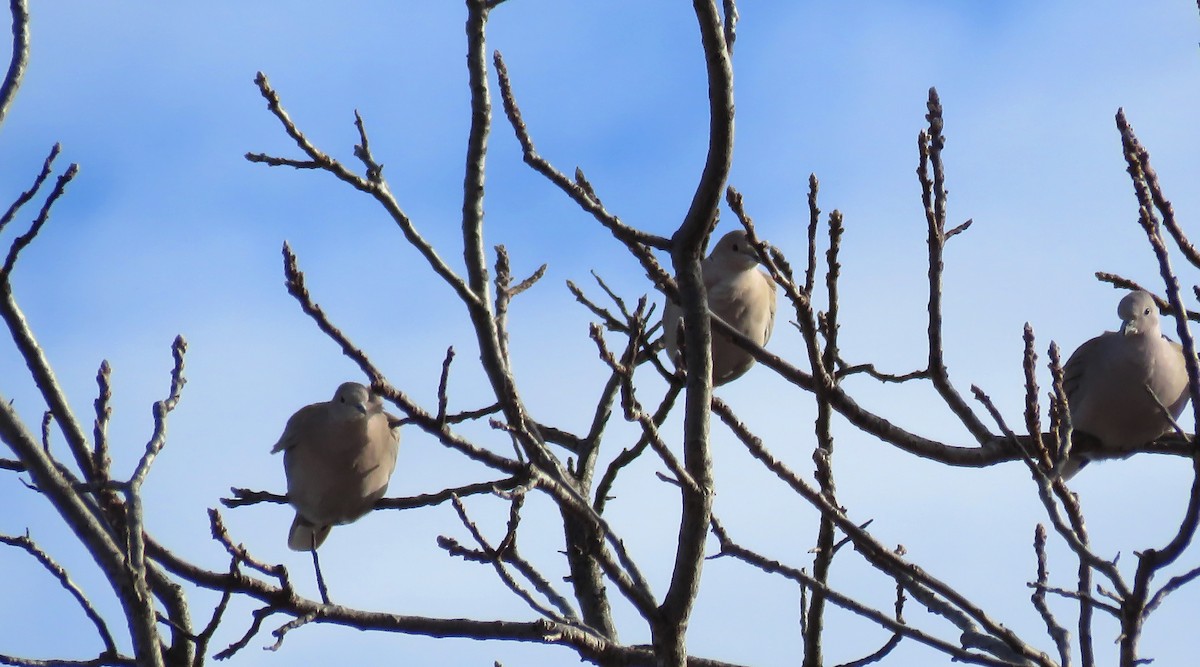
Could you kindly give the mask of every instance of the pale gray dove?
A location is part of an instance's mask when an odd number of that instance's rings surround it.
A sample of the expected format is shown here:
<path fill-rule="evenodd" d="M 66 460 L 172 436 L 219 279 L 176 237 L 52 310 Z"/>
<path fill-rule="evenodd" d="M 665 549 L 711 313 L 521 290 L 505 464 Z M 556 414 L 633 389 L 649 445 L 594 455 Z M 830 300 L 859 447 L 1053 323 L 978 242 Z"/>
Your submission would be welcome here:
<path fill-rule="evenodd" d="M 1081 431 L 1095 437 L 1104 448 L 1118 452 L 1149 443 L 1173 429 L 1159 404 L 1166 407 L 1172 418 L 1177 418 L 1189 400 L 1188 376 L 1181 346 L 1161 334 L 1158 308 L 1151 295 L 1143 291 L 1128 293 L 1120 302 L 1117 311 L 1122 323 L 1120 332 L 1106 332 L 1085 342 L 1071 355 L 1063 369 L 1064 383 L 1074 430 Z M 1105 458 L 1103 451 L 1093 454 L 1073 456 L 1063 465 L 1062 476 L 1068 479 L 1087 463 L 1088 458 Z"/>
<path fill-rule="evenodd" d="M 381 399 L 366 387 L 356 382 L 347 382 L 339 386 L 332 400 L 303 407 L 290 418 L 272 453 L 283 451 L 289 501 L 297 512 L 288 535 L 288 547 L 299 551 L 314 550 L 324 541 L 332 526 L 353 522 L 367 513 L 384 494 L 396 464 L 400 434 L 392 425 L 396 419 L 384 412 Z"/>
<path fill-rule="evenodd" d="M 702 261 L 702 272 L 710 311 L 761 346 L 765 346 L 771 335 L 776 311 L 776 285 L 767 273 L 758 268 L 759 259 L 744 230 L 738 229 L 728 233 L 719 240 L 708 257 Z M 712 379 L 714 385 L 723 385 L 743 375 L 755 362 L 752 355 L 735 344 L 727 337 L 714 329 L 712 333 Z M 668 299 L 663 312 L 663 333 L 668 357 L 677 365 L 682 365 L 678 335 L 683 316 L 681 308 Z"/>

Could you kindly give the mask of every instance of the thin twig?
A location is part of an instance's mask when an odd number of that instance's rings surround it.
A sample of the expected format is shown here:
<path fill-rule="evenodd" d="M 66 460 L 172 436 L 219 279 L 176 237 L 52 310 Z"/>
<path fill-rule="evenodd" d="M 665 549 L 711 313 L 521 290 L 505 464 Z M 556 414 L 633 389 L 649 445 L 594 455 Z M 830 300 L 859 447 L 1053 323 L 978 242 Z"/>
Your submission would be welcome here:
<path fill-rule="evenodd" d="M 367 179 L 371 182 L 377 184 L 382 184 L 382 179 L 383 165 L 376 162 L 371 153 L 365 125 L 359 112 L 355 109 L 355 126 L 359 134 L 360 139 L 360 143 L 354 147 L 354 153 L 363 163 L 366 170 Z"/>
<path fill-rule="evenodd" d="M 1184 574 L 1173 577 L 1166 582 L 1153 596 L 1146 604 L 1142 613 L 1144 617 L 1148 617 L 1164 600 L 1168 595 L 1183 587 L 1183 586 L 1200 577 L 1200 566 L 1189 571 Z"/>
<path fill-rule="evenodd" d="M 1046 588 L 1048 580 L 1048 568 L 1045 548 L 1047 535 L 1045 528 L 1042 524 L 1037 524 L 1033 544 L 1037 562 L 1037 576 L 1031 601 L 1046 625 L 1048 633 L 1054 642 L 1059 652 L 1060 662 L 1063 667 L 1070 667 L 1070 636 L 1068 631 L 1057 621 L 1046 602 Z"/>
<path fill-rule="evenodd" d="M 52 171 L 52 164 L 61 152 L 61 145 L 56 142 L 51 149 L 43 164 L 42 168 L 31 187 L 19 195 L 0 218 L 0 232 L 15 217 L 16 213 L 36 195 Z"/>
<path fill-rule="evenodd" d="M 754 434 L 735 418 L 729 408 L 719 399 L 713 398 L 713 410 L 753 455 L 781 480 L 818 510 L 832 518 L 839 529 L 853 540 L 858 551 L 875 567 L 896 577 L 912 595 L 933 611 L 953 620 L 951 613 L 968 616 L 985 628 L 989 637 L 1001 643 L 1005 650 L 1015 652 L 1035 664 L 1050 665 L 1045 656 L 1025 643 L 1010 629 L 994 620 L 980 608 L 968 600 L 958 591 L 912 564 L 905 561 L 881 544 L 847 517 L 843 509 L 832 505 L 816 490 L 771 454 Z M 989 644 L 989 650 L 996 650 L 997 646 Z M 937 601 L 938 607 L 930 606 Z"/>
<path fill-rule="evenodd" d="M 2 124 L 19 88 L 29 60 L 30 24 L 28 5 L 26 0 L 10 0 L 10 12 L 12 16 L 12 41 L 11 60 L 0 89 L 0 124 Z"/>
<path fill-rule="evenodd" d="M 515 552 L 515 518 L 510 518 L 510 528 L 502 542 L 503 552 L 492 546 L 468 515 L 465 506 L 456 495 L 451 501 L 462 523 L 482 549 L 483 562 L 490 563 L 503 583 L 536 612 L 547 618 L 560 623 L 568 623 L 568 617 L 575 621 L 575 612 L 568 607 L 560 607 L 558 612 L 553 611 L 535 599 L 524 587 L 519 584 L 504 565 L 506 559 L 503 550 Z M 439 539 L 439 545 L 455 554 L 457 543 L 444 537 Z M 565 603 L 565 599 L 557 594 L 549 599 L 557 606 Z M 546 582 L 546 578 L 538 574 L 537 581 Z M 457 554 L 462 555 L 470 552 L 459 549 Z"/>
<path fill-rule="evenodd" d="M 4 263 L 0 270 L 0 282 L 7 284 L 18 257 L 22 250 L 31 244 L 48 220 L 51 208 L 64 193 L 67 184 L 71 182 L 78 173 L 79 167 L 73 162 L 64 173 L 59 176 L 53 189 L 44 202 L 42 207 L 27 232 L 17 237 L 11 245 Z"/>
<path fill-rule="evenodd" d="M 220 625 L 228 606 L 233 596 L 232 591 L 226 590 L 222 594 L 214 608 L 208 623 L 195 638 L 195 653 L 196 657 L 192 667 L 202 667 L 205 657 L 208 653 L 208 648 L 213 636 Z M 236 562 L 232 562 L 231 567 L 231 574 L 236 567 Z"/>
<path fill-rule="evenodd" d="M 437 391 L 438 403 L 438 408 L 436 418 L 438 422 L 445 423 L 448 404 L 448 380 L 450 367 L 455 355 L 453 346 L 449 346 L 443 363 Z"/>
<path fill-rule="evenodd" d="M 499 51 L 495 51 L 493 56 L 498 78 L 504 110 L 522 148 L 524 162 L 557 186 L 583 209 L 604 226 L 633 253 L 655 283 L 660 286 L 672 284 L 671 278 L 654 257 L 647 246 L 663 250 L 670 250 L 670 240 L 640 231 L 624 223 L 605 209 L 598 199 L 593 197 L 594 190 L 590 183 L 577 183 L 555 168 L 535 150 L 533 142 L 516 103 L 507 69 Z"/>
<path fill-rule="evenodd" d="M 879 611 L 839 593 L 801 571 L 765 557 L 739 545 L 731 539 L 719 522 L 714 520 L 712 530 L 720 542 L 721 552 L 715 557 L 726 556 L 733 557 L 770 574 L 778 574 L 814 590 L 819 589 L 831 603 L 869 620 L 892 632 L 903 635 L 949 655 L 955 659 L 963 662 L 1001 667 L 1010 667 L 1012 663 L 989 656 L 971 652 L 954 644 L 939 639 L 921 630 L 898 621 Z"/>
<path fill-rule="evenodd" d="M 936 89 L 930 87 L 927 104 L 928 130 L 923 130 L 918 139 L 920 160 L 917 172 L 920 181 L 927 225 L 929 302 L 928 307 L 928 367 L 933 384 L 942 398 L 977 441 L 982 444 L 991 440 L 991 434 L 952 385 L 944 359 L 944 347 L 942 327 L 942 278 L 944 269 L 943 258 L 944 246 L 950 235 L 946 232 L 946 193 L 944 169 L 941 156 L 944 145 L 942 108 Z M 932 167 L 932 178 L 929 172 Z"/>
<path fill-rule="evenodd" d="M 172 345 L 174 365 L 170 375 L 171 380 L 169 393 L 166 399 L 156 402 L 153 407 L 154 431 L 137 466 L 129 482 L 135 492 L 145 479 L 153 462 L 166 443 L 166 417 L 178 404 L 181 392 L 186 380 L 183 376 L 184 360 L 187 344 L 183 336 L 176 336 Z"/>
<path fill-rule="evenodd" d="M 223 650 L 217 653 L 213 656 L 216 660 L 220 661 L 228 659 L 232 657 L 243 648 L 248 645 L 251 640 L 260 630 L 265 619 L 281 610 L 272 605 L 268 605 L 252 612 L 252 621 L 249 627 L 242 637 L 232 643 Z"/>
<path fill-rule="evenodd" d="M 317 609 L 297 617 L 273 631 L 272 634 L 276 639 L 275 643 L 264 648 L 266 650 L 274 652 L 281 648 L 285 637 L 287 633 L 317 620 L 321 615 L 321 610 Z M 313 553 L 317 553 L 314 548 Z"/>
<path fill-rule="evenodd" d="M 97 374 L 98 395 L 94 403 L 96 418 L 94 422 L 93 431 L 94 442 L 93 463 L 99 479 L 110 479 L 111 458 L 108 453 L 108 446 L 107 427 L 112 411 L 110 404 L 112 396 L 110 383 L 111 373 L 111 367 L 105 359 L 101 364 Z"/>
<path fill-rule="evenodd" d="M 1184 313 L 1178 280 L 1172 268 L 1167 248 L 1161 233 L 1161 225 L 1165 224 L 1176 235 L 1176 243 L 1189 259 L 1200 266 L 1200 259 L 1174 220 L 1173 208 L 1160 189 L 1146 149 L 1139 142 L 1122 109 L 1118 111 L 1116 119 L 1129 172 L 1139 204 L 1139 221 L 1155 254 L 1172 312 Z M 1137 647 L 1143 625 L 1145 607 L 1150 598 L 1149 585 L 1156 573 L 1176 560 L 1191 543 L 1200 525 L 1200 450 L 1192 455 L 1193 479 L 1186 509 L 1175 534 L 1166 545 L 1156 549 L 1147 549 L 1140 552 L 1131 595 L 1123 596 L 1120 645 L 1121 663 L 1132 664 L 1138 660 Z M 1200 424 L 1200 367 L 1196 355 L 1196 344 L 1184 318 L 1176 318 L 1176 330 L 1183 350 L 1194 416 Z M 1155 210 L 1164 219 L 1161 224 Z"/>
<path fill-rule="evenodd" d="M 1137 282 L 1112 273 L 1102 272 L 1096 272 L 1095 276 L 1099 281 L 1108 283 L 1119 289 L 1135 291 L 1143 291 L 1149 294 L 1162 313 L 1173 317 L 1177 316 L 1169 301 L 1155 294 L 1153 289 L 1149 289 Z M 1184 315 L 1188 320 L 1200 322 L 1200 312 L 1185 309 Z"/>
<path fill-rule="evenodd" d="M 808 180 L 809 186 L 808 199 L 809 221 L 807 229 L 807 264 L 805 272 L 804 293 L 811 295 L 814 289 L 817 266 L 817 233 L 821 212 L 817 204 L 817 197 L 819 189 L 819 182 L 815 174 L 810 174 Z"/>
<path fill-rule="evenodd" d="M 284 165 L 299 168 L 323 169 L 360 191 L 370 195 L 385 208 L 404 234 L 406 239 L 426 260 L 430 266 L 455 292 L 465 303 L 476 303 L 479 298 L 455 272 L 441 258 L 431 244 L 420 235 L 415 226 L 391 193 L 380 172 L 372 172 L 368 163 L 369 176 L 376 176 L 377 180 L 360 177 L 311 143 L 282 106 L 279 95 L 271 86 L 265 74 L 258 72 L 254 82 L 267 103 L 268 109 L 278 120 L 288 135 L 307 156 L 309 160 L 293 160 L 252 153 L 244 155 L 248 161 L 277 166 Z M 365 131 L 361 127 L 361 119 L 356 112 L 356 120 L 365 151 Z"/>
<path fill-rule="evenodd" d="M 609 365 L 613 372 L 622 378 L 622 404 L 628 421 L 637 421 L 642 428 L 643 436 L 678 481 L 693 493 L 702 493 L 700 488 L 685 467 L 670 450 L 658 431 L 658 425 L 652 416 L 645 411 L 635 397 L 632 368 L 619 363 L 607 349 L 601 329 L 598 325 L 593 324 L 590 329 L 590 335 L 599 348 L 601 358 Z"/>
<path fill-rule="evenodd" d="M 650 437 L 644 431 L 638 441 L 631 447 L 622 450 L 610 463 L 597 486 L 595 506 L 597 512 L 603 513 L 606 503 L 611 497 L 611 489 L 620 471 L 639 457 L 650 444 Z M 670 385 L 659 406 L 652 417 L 652 421 L 656 427 L 661 425 L 665 420 L 682 390 L 682 385 Z"/>
<path fill-rule="evenodd" d="M 279 582 L 281 589 L 289 595 L 294 594 L 287 568 L 281 564 L 269 565 L 251 556 L 243 544 L 234 544 L 219 512 L 214 509 L 208 509 L 212 537 L 219 542 L 233 558 L 236 563 L 243 563 L 251 568 L 269 576 L 276 578 Z"/>
<path fill-rule="evenodd" d="M 60 585 L 74 597 L 77 603 L 95 627 L 105 647 L 105 654 L 115 656 L 119 655 L 116 644 L 103 618 L 63 567 L 56 562 L 44 551 L 35 544 L 29 535 L 14 537 L 0 534 L 0 542 L 8 545 L 22 549 L 38 560 L 45 569 L 59 581 Z"/>

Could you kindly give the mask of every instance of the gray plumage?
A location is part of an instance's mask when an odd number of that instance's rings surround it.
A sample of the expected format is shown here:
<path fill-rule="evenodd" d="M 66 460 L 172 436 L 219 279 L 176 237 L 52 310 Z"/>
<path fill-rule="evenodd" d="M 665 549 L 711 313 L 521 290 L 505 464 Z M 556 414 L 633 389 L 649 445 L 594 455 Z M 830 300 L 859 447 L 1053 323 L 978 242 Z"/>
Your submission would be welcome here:
<path fill-rule="evenodd" d="M 761 346 L 765 346 L 772 332 L 776 307 L 776 285 L 767 273 L 758 268 L 759 258 L 743 230 L 730 231 L 718 241 L 711 253 L 702 263 L 702 272 L 710 311 Z M 736 345 L 727 337 L 714 329 L 712 333 L 713 385 L 722 385 L 740 377 L 756 362 L 752 355 Z M 677 365 L 683 364 L 679 352 L 679 327 L 683 317 L 682 308 L 668 299 L 663 312 L 663 331 L 667 355 Z"/>
<path fill-rule="evenodd" d="M 288 546 L 297 551 L 314 550 L 322 544 L 333 525 L 350 523 L 365 515 L 385 493 L 396 463 L 399 443 L 399 431 L 391 426 L 395 419 L 385 412 L 380 398 L 363 385 L 349 381 L 339 386 L 332 400 L 303 407 L 289 419 L 282 435 L 271 451 L 283 453 L 289 501 L 297 513 L 289 531 Z"/>
<path fill-rule="evenodd" d="M 1113 451 L 1115 455 L 1150 442 L 1172 430 L 1170 422 L 1147 391 L 1147 387 L 1175 419 L 1179 416 L 1189 399 L 1187 371 L 1181 345 L 1162 336 L 1158 309 L 1152 297 L 1143 290 L 1128 293 L 1120 302 L 1117 313 L 1123 323 L 1119 332 L 1106 332 L 1083 343 L 1071 356 L 1064 367 L 1064 385 L 1074 429 L 1094 436 L 1105 449 Z M 1103 451 L 1092 454 L 1073 456 L 1063 465 L 1062 475 L 1069 479 L 1091 458 L 1105 458 Z"/>

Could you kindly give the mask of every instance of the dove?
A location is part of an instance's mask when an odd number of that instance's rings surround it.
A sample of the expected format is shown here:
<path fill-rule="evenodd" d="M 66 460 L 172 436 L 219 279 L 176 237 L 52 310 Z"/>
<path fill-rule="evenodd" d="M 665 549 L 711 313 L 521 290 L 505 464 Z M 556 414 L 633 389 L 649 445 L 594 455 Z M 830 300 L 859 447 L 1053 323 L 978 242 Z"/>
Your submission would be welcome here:
<path fill-rule="evenodd" d="M 298 551 L 315 550 L 323 543 L 333 525 L 350 523 L 365 515 L 385 493 L 396 464 L 400 433 L 391 425 L 398 420 L 385 412 L 380 398 L 363 385 L 348 381 L 339 386 L 331 401 L 304 406 L 288 420 L 282 435 L 271 451 L 283 452 L 289 502 L 297 511 L 288 535 L 288 547 Z"/>
<path fill-rule="evenodd" d="M 1063 386 L 1067 396 L 1073 429 L 1096 437 L 1103 449 L 1121 452 L 1146 444 L 1172 430 L 1172 425 L 1159 403 L 1169 411 L 1171 419 L 1177 418 L 1189 400 L 1188 376 L 1181 346 L 1161 334 L 1158 308 L 1151 295 L 1143 291 L 1134 291 L 1123 297 L 1116 310 L 1123 324 L 1118 332 L 1106 332 L 1083 343 L 1069 358 L 1063 369 Z M 1089 458 L 1106 458 L 1102 451 L 1069 458 L 1063 465 L 1062 476 L 1068 479 L 1087 463 Z"/>
<path fill-rule="evenodd" d="M 767 273 L 758 268 L 759 259 L 744 230 L 738 229 L 728 233 L 719 240 L 708 257 L 702 261 L 702 272 L 710 311 L 761 346 L 765 345 L 771 336 L 776 308 L 776 285 Z M 755 363 L 754 357 L 720 332 L 712 330 L 712 380 L 715 387 L 739 378 Z M 681 308 L 668 299 L 664 309 L 663 322 L 665 345 L 668 356 L 677 366 L 681 366 L 679 331 L 683 316 Z"/>

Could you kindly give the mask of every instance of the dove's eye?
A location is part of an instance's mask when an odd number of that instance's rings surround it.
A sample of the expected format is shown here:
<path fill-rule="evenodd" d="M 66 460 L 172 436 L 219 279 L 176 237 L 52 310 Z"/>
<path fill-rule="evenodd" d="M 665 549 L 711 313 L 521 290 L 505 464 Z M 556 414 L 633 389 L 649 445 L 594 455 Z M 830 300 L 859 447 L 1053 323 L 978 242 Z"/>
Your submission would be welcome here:
<path fill-rule="evenodd" d="M 1148 316 L 1151 314 L 1151 310 L 1148 306 L 1144 311 L 1144 316 Z"/>

